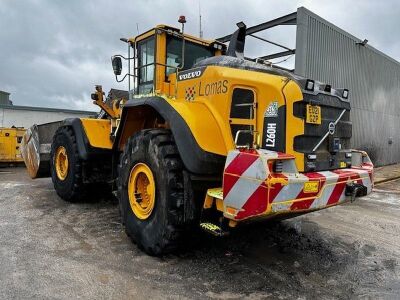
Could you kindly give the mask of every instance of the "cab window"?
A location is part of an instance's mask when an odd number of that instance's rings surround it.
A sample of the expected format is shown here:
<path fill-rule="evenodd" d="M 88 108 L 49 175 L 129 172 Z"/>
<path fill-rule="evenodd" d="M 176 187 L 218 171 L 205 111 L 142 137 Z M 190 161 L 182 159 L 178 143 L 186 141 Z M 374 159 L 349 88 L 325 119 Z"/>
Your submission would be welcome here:
<path fill-rule="evenodd" d="M 214 56 L 214 51 L 212 48 L 204 46 L 187 41 L 185 41 L 185 54 L 184 65 L 183 70 L 190 69 L 193 65 L 202 60 L 206 58 Z M 167 48 L 166 65 L 170 67 L 166 67 L 166 76 L 176 71 L 176 67 L 180 66 L 182 62 L 181 60 L 182 56 L 182 39 L 174 36 L 167 36 Z"/>
<path fill-rule="evenodd" d="M 154 36 L 143 41 L 139 42 L 137 48 L 138 52 L 139 82 L 139 93 L 143 94 L 152 92 L 153 86 L 154 74 L 155 66 L 154 62 L 155 54 L 155 41 Z"/>

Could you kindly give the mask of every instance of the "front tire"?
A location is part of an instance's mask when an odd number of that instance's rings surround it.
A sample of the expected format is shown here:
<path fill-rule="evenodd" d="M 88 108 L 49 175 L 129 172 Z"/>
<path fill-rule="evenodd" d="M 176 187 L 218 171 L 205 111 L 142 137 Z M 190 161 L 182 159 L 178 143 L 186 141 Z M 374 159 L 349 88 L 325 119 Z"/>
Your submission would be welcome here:
<path fill-rule="evenodd" d="M 120 209 L 123 224 L 125 224 L 126 231 L 133 241 L 147 253 L 151 255 L 159 255 L 176 250 L 180 245 L 184 230 L 184 184 L 183 165 L 176 146 L 170 131 L 162 129 L 148 129 L 137 133 L 128 140 L 120 159 L 118 185 Z"/>
<path fill-rule="evenodd" d="M 84 187 L 82 180 L 82 161 L 80 160 L 75 135 L 72 129 L 68 127 L 59 127 L 55 133 L 51 147 L 50 160 L 50 168 L 52 181 L 57 194 L 64 200 L 71 202 L 79 201 L 83 197 Z"/>

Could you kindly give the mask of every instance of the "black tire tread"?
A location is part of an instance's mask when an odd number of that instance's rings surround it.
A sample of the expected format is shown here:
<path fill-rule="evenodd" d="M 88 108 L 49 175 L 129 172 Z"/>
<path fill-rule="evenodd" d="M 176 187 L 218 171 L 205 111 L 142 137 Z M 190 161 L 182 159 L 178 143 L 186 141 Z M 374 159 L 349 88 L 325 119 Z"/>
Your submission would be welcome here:
<path fill-rule="evenodd" d="M 120 210 L 123 224 L 125 224 L 124 208 L 121 207 L 121 200 L 124 184 L 127 180 L 124 169 L 129 163 L 129 158 L 135 145 L 138 141 L 148 139 L 149 147 L 156 147 L 158 150 L 158 157 L 159 163 L 163 163 L 166 170 L 166 176 L 170 192 L 168 197 L 166 225 L 164 228 L 162 236 L 154 245 L 147 245 L 142 241 L 140 236 L 137 237 L 126 227 L 127 234 L 129 235 L 133 242 L 138 244 L 146 252 L 152 255 L 158 255 L 171 252 L 179 248 L 181 239 L 185 232 L 183 198 L 184 200 L 183 165 L 176 145 L 173 138 L 171 131 L 166 129 L 147 129 L 141 131 L 129 138 L 122 154 L 121 153 L 120 162 L 118 168 L 119 172 L 118 181 L 118 197 L 120 200 Z"/>
<path fill-rule="evenodd" d="M 71 127 L 63 126 L 57 129 L 55 133 L 51 147 L 50 162 L 50 167 L 52 180 L 54 184 L 57 194 L 63 199 L 70 202 L 75 202 L 79 201 L 83 198 L 85 193 L 85 189 L 84 184 L 82 180 L 82 163 L 79 158 L 79 154 L 75 135 Z M 54 165 L 54 157 L 56 149 L 60 144 L 61 140 L 64 136 L 70 144 L 72 149 L 72 153 L 68 153 L 68 156 L 75 156 L 73 158 L 69 157 L 69 161 L 74 161 L 75 163 L 69 165 L 69 169 L 70 167 L 73 175 L 73 178 L 67 179 L 72 181 L 71 188 L 67 191 L 63 191 L 59 187 L 59 181 L 57 177 Z"/>

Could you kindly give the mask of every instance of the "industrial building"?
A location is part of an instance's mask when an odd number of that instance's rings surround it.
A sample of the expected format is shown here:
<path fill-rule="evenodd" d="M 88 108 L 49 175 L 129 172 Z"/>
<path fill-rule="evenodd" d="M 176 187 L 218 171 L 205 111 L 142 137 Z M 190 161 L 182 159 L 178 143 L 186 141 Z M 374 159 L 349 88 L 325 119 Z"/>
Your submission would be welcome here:
<path fill-rule="evenodd" d="M 9 164 L 22 163 L 22 159 L 21 155 L 20 146 L 25 130 L 35 124 L 40 124 L 63 120 L 63 119 L 68 118 L 95 117 L 96 113 L 88 111 L 71 110 L 40 107 L 20 106 L 13 105 L 12 101 L 10 99 L 10 93 L 4 91 L 0 91 L 0 166 L 8 165 Z"/>
<path fill-rule="evenodd" d="M 352 106 L 351 119 L 353 123 L 353 135 L 352 142 L 354 148 L 366 150 L 377 166 L 391 164 L 400 162 L 400 63 L 371 46 L 367 44 L 367 40 L 355 37 L 304 8 L 299 8 L 297 12 L 297 27 L 295 73 L 306 77 L 313 78 L 340 87 L 344 87 L 350 90 L 349 98 Z"/>
<path fill-rule="evenodd" d="M 0 127 L 10 128 L 11 127 L 21 127 L 28 128 L 34 124 L 39 124 L 63 120 L 64 119 L 74 117 L 78 118 L 83 117 L 94 117 L 97 113 L 90 111 L 73 110 L 52 108 L 39 107 L 23 106 L 13 105 L 9 98 L 10 93 L 4 91 L 0 91 Z"/>
<path fill-rule="evenodd" d="M 255 26 L 247 28 L 246 34 L 268 43 L 281 47 L 283 51 L 262 56 L 257 59 L 272 61 L 278 58 L 285 58 L 295 54 L 295 62 L 293 72 L 304 77 L 324 82 L 334 87 L 350 89 L 349 98 L 352 106 L 351 117 L 353 125 L 352 148 L 362 149 L 368 152 L 376 166 L 391 164 L 400 162 L 400 136 L 399 132 L 400 120 L 400 63 L 392 58 L 369 45 L 365 37 L 358 38 L 343 30 L 301 6 L 296 12 L 281 17 Z M 296 26 L 296 47 L 292 49 L 261 37 L 254 34 L 277 26 Z M 218 39 L 224 42 L 229 42 L 230 34 Z"/>
<path fill-rule="evenodd" d="M 0 90 L 0 105 L 12 105 L 12 101 L 9 99 L 10 93 Z"/>

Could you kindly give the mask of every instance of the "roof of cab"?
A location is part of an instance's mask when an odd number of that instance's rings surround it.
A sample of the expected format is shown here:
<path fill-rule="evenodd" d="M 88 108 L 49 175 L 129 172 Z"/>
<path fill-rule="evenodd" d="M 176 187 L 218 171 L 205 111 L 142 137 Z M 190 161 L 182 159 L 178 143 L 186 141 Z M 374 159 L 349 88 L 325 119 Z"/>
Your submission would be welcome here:
<path fill-rule="evenodd" d="M 179 29 L 175 27 L 163 24 L 159 24 L 155 26 L 155 27 L 140 34 L 135 37 L 129 39 L 130 42 L 134 43 L 135 41 L 137 42 L 146 38 L 154 34 L 155 29 L 161 29 L 178 33 L 180 33 L 180 29 Z M 208 40 L 204 39 L 185 33 L 184 36 L 193 42 L 202 44 L 206 44 L 210 45 L 216 43 L 224 46 L 226 45 L 216 40 Z"/>

